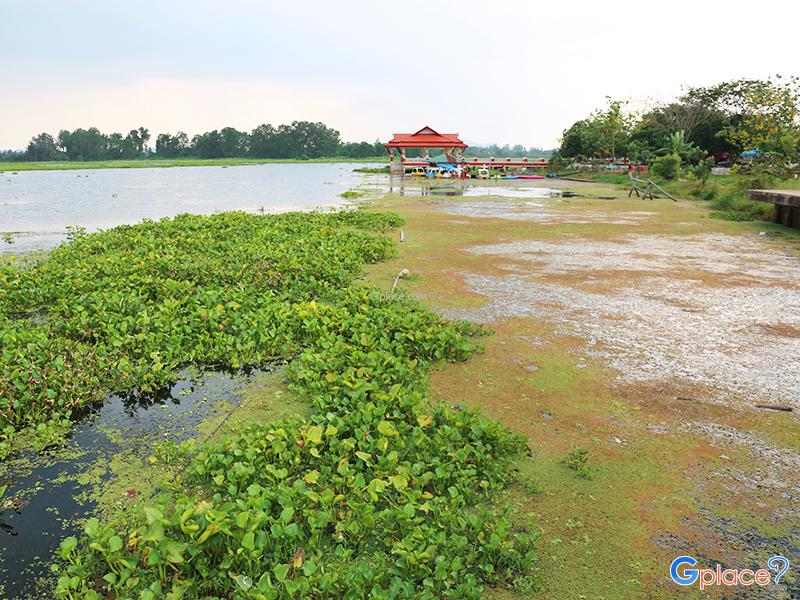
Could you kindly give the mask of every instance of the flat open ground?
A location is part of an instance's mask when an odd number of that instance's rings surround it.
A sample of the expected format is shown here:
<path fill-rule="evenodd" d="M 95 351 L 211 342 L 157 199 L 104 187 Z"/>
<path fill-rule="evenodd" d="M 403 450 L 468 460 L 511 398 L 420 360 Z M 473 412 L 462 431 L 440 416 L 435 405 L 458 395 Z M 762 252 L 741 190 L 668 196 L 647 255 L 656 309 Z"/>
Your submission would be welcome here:
<path fill-rule="evenodd" d="M 532 515 L 541 531 L 538 598 L 674 598 L 679 590 L 668 578 L 669 563 L 680 554 L 692 554 L 705 566 L 718 562 L 729 567 L 763 567 L 772 554 L 798 557 L 800 545 L 800 234 L 769 224 L 735 223 L 710 219 L 700 203 L 630 200 L 621 189 L 602 185 L 559 182 L 578 196 L 562 198 L 444 197 L 407 198 L 392 193 L 378 203 L 408 219 L 399 260 L 373 267 L 369 279 L 385 289 L 399 270 L 407 267 L 414 276 L 399 285 L 445 316 L 483 323 L 496 333 L 485 340 L 485 352 L 464 364 L 445 366 L 432 375 L 433 390 L 443 402 L 474 404 L 530 439 L 532 457 L 521 462 L 519 480 L 507 497 L 520 513 Z M 740 588 L 741 597 L 800 598 L 800 579 L 788 572 L 782 589 Z M 573 445 L 588 449 L 591 478 L 580 478 L 562 462 Z M 758 408 L 758 404 L 792 407 L 794 413 Z M 515 598 L 504 591 L 493 598 Z"/>

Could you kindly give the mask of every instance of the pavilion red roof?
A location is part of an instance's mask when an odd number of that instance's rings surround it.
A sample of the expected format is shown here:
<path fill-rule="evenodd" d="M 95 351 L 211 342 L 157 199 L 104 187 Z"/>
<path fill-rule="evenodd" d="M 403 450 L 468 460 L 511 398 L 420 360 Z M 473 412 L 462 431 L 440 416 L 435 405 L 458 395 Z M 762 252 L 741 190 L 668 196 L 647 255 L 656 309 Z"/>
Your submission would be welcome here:
<path fill-rule="evenodd" d="M 406 133 L 394 133 L 392 139 L 384 145 L 388 148 L 397 147 L 427 147 L 431 148 L 442 147 L 457 147 L 466 148 L 467 144 L 460 140 L 457 133 L 448 133 L 442 134 L 437 132 L 430 127 L 427 126 L 412 134 Z"/>

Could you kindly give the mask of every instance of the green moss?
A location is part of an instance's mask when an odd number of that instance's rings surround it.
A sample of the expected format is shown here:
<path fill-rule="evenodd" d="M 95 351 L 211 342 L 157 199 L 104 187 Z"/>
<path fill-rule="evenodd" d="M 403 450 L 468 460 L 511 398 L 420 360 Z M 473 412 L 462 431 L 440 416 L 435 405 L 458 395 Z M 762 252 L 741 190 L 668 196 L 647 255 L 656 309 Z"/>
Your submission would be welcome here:
<path fill-rule="evenodd" d="M 255 423 L 270 423 L 292 416 L 308 417 L 312 411 L 311 405 L 289 389 L 284 379 L 283 369 L 259 374 L 240 394 L 240 400 L 235 404 L 223 402 L 217 415 L 205 420 L 198 428 L 201 434 L 201 439 L 215 440 L 224 435 L 229 435 Z"/>

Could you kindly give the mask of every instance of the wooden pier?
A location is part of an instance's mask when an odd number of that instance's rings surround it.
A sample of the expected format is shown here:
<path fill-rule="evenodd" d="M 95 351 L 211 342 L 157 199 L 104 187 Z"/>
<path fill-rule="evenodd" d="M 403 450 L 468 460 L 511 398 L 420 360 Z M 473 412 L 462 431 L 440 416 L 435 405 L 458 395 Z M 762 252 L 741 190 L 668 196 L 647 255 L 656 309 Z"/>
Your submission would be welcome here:
<path fill-rule="evenodd" d="M 763 190 L 756 189 L 749 192 L 750 199 L 771 203 L 775 205 L 775 222 L 788 227 L 800 228 L 800 190 L 771 190 L 767 189 Z"/>

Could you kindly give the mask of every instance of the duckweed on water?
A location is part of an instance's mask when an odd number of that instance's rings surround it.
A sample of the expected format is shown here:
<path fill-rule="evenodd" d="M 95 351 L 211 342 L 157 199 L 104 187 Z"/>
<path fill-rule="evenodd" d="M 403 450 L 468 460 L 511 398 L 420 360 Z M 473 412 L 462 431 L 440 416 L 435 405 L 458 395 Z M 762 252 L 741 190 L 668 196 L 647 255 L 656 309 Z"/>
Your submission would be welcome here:
<path fill-rule="evenodd" d="M 33 265 L 0 265 L 0 415 L 9 445 L 18 431 L 67 418 L 110 391 L 154 389 L 172 380 L 180 367 L 189 363 L 241 367 L 287 360 L 286 376 L 294 391 L 314 406 L 310 417 L 289 417 L 268 425 L 259 423 L 194 451 L 179 482 L 141 511 L 107 524 L 90 518 L 83 537 L 63 540 L 56 595 L 61 598 L 249 598 L 481 598 L 483 585 L 524 585 L 533 559 L 532 535 L 513 528 L 507 514 L 485 508 L 508 479 L 509 460 L 524 448 L 524 440 L 463 407 L 432 406 L 428 400 L 427 368 L 436 361 L 466 359 L 475 350 L 471 325 L 445 322 L 409 300 L 388 302 L 376 290 L 353 283 L 364 265 L 394 255 L 390 239 L 372 233 L 402 224 L 395 215 L 361 212 L 321 214 L 183 216 L 79 237 Z"/>

